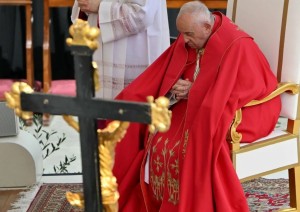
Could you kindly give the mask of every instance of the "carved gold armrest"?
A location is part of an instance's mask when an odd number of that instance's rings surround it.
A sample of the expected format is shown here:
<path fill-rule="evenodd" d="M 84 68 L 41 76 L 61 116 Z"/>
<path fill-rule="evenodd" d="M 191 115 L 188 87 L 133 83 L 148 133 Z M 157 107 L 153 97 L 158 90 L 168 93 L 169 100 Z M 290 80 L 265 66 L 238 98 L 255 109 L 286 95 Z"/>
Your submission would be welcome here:
<path fill-rule="evenodd" d="M 285 92 L 286 92 L 293 95 L 299 93 L 299 85 L 294 83 L 290 83 L 286 82 L 287 83 L 279 83 L 277 88 L 274 91 L 264 98 L 260 100 L 253 100 L 246 104 L 244 107 L 248 107 L 258 105 L 266 102 L 280 95 Z M 231 148 L 234 152 L 234 150 L 238 150 L 240 147 L 240 142 L 242 138 L 242 134 L 237 132 L 237 128 L 240 123 L 241 123 L 242 119 L 242 110 L 240 109 L 238 110 L 237 110 L 234 118 L 230 127 L 228 131 L 226 140 L 230 142 L 231 144 Z"/>
<path fill-rule="evenodd" d="M 289 83 L 285 82 L 287 83 L 279 83 L 277 89 L 270 94 L 264 98 L 260 100 L 253 100 L 251 101 L 243 107 L 247 107 L 256 105 L 261 104 L 268 101 L 285 92 L 287 92 L 294 95 L 299 93 L 299 85 L 294 83 Z"/>

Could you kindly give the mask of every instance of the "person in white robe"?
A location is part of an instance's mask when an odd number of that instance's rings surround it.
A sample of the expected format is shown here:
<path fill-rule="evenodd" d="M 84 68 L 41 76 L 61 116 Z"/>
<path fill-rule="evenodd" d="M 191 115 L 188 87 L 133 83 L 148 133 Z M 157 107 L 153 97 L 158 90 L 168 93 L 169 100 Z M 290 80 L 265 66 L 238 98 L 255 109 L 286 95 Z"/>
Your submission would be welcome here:
<path fill-rule="evenodd" d="M 97 62 L 99 70 L 100 83 L 101 89 L 95 93 L 96 97 L 108 99 L 112 99 L 125 87 L 147 68 L 170 44 L 170 39 L 166 0 L 75 0 L 71 16 L 73 23 L 78 17 L 80 12 L 84 12 L 90 25 L 100 27 L 99 45 L 93 56 L 93 60 Z"/>

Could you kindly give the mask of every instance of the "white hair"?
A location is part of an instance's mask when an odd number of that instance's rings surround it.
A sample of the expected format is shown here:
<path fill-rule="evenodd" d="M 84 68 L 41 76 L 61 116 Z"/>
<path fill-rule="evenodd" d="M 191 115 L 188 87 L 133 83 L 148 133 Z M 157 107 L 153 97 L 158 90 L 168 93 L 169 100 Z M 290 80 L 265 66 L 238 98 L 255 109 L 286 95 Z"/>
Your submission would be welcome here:
<path fill-rule="evenodd" d="M 196 22 L 203 22 L 212 23 L 213 21 L 213 16 L 205 4 L 200 1 L 194 0 L 196 1 L 191 1 L 184 4 L 181 8 L 178 14 L 177 18 L 184 14 L 189 14 L 193 16 L 194 16 L 195 23 Z"/>

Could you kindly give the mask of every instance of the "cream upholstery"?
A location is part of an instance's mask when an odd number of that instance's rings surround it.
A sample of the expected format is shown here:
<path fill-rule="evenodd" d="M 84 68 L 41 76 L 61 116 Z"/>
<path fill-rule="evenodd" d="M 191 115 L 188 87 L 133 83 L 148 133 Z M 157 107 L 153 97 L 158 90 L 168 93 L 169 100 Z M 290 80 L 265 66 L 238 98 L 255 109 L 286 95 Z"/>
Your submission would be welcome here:
<path fill-rule="evenodd" d="M 19 135 L 15 136 L 4 137 L 0 138 L 0 187 L 23 187 L 30 186 L 40 181 L 43 173 L 43 162 L 42 151 L 37 140 L 32 134 L 23 130 L 20 130 Z"/>
<path fill-rule="evenodd" d="M 245 0 L 229 0 L 227 14 L 231 19 L 235 10 L 235 21 L 238 25 L 252 36 L 253 36 L 267 58 L 272 69 L 279 78 L 281 82 L 294 82 L 298 84 L 300 83 L 300 26 L 300 11 L 300 1 L 294 0 L 285 1 L 281 0 L 253 0 L 249 1 Z M 295 119 L 299 117 L 298 106 L 298 95 L 291 95 L 283 94 L 282 97 L 283 104 L 282 115 L 291 119 Z M 288 7 L 287 10 L 287 14 L 284 14 L 284 7 Z M 236 10 L 233 8 L 236 1 Z M 283 4 L 289 1 L 288 5 Z"/>
<path fill-rule="evenodd" d="M 297 137 L 293 136 L 288 137 L 288 133 L 281 130 L 274 130 L 274 132 L 270 135 L 257 141 L 253 144 L 244 144 L 240 146 L 247 146 L 247 149 L 241 148 L 240 152 L 236 155 L 235 162 L 236 169 L 238 172 L 238 178 L 243 179 L 252 176 L 258 175 L 262 173 L 267 173 L 271 170 L 275 170 L 279 169 L 283 167 L 287 167 L 291 164 L 297 164 L 299 160 L 297 152 L 298 152 L 298 141 Z M 273 143 L 274 139 L 279 137 L 284 135 L 283 140 L 278 140 Z M 262 146 L 258 149 L 257 147 L 258 142 Z M 271 146 L 266 144 L 271 141 Z M 252 145 L 253 149 L 250 149 Z"/>
<path fill-rule="evenodd" d="M 227 16 L 233 20 L 237 25 L 251 35 L 262 50 L 267 58 L 273 71 L 276 75 L 279 82 L 290 82 L 300 84 L 300 0 L 228 0 L 227 9 Z M 292 95 L 287 93 L 281 94 L 282 102 L 282 107 L 281 116 L 288 119 L 287 130 L 275 130 L 267 137 L 250 144 L 242 144 L 237 148 L 233 148 L 232 153 L 232 159 L 238 175 L 242 182 L 248 180 L 284 170 L 289 170 L 290 202 L 291 208 L 287 211 L 300 211 L 300 196 L 299 139 L 299 124 L 300 120 L 299 105 L 299 94 Z"/>

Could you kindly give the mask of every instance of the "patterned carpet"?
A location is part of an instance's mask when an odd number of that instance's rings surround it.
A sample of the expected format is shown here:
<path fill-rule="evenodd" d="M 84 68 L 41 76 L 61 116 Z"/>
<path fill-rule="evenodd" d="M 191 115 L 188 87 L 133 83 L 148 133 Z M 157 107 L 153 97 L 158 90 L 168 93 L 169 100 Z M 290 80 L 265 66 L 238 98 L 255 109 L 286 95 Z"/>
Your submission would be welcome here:
<path fill-rule="evenodd" d="M 42 185 L 34 200 L 32 202 L 27 212 L 38 212 L 36 211 L 43 212 L 79 212 L 83 211 L 83 210 L 76 208 L 70 205 L 65 196 L 65 195 L 67 191 L 76 192 L 82 192 L 82 184 L 44 184 L 46 185 Z"/>
<path fill-rule="evenodd" d="M 261 178 L 257 180 L 253 180 L 246 182 L 242 184 L 244 189 L 251 212 L 255 212 L 257 211 L 262 212 L 266 212 L 275 211 L 279 209 L 288 208 L 289 206 L 289 188 L 287 179 L 267 179 Z"/>
<path fill-rule="evenodd" d="M 288 179 L 267 179 L 261 178 L 256 180 L 252 180 L 242 184 L 246 195 L 251 212 L 269 212 L 288 207 L 289 203 L 288 184 Z M 82 192 L 82 184 L 45 184 L 41 186 L 41 187 L 35 198 L 32 202 L 27 212 L 37 212 L 35 211 L 44 212 L 54 211 L 57 212 L 81 212 L 82 210 L 74 207 L 69 204 L 65 197 L 65 193 L 68 191 L 75 192 Z"/>

